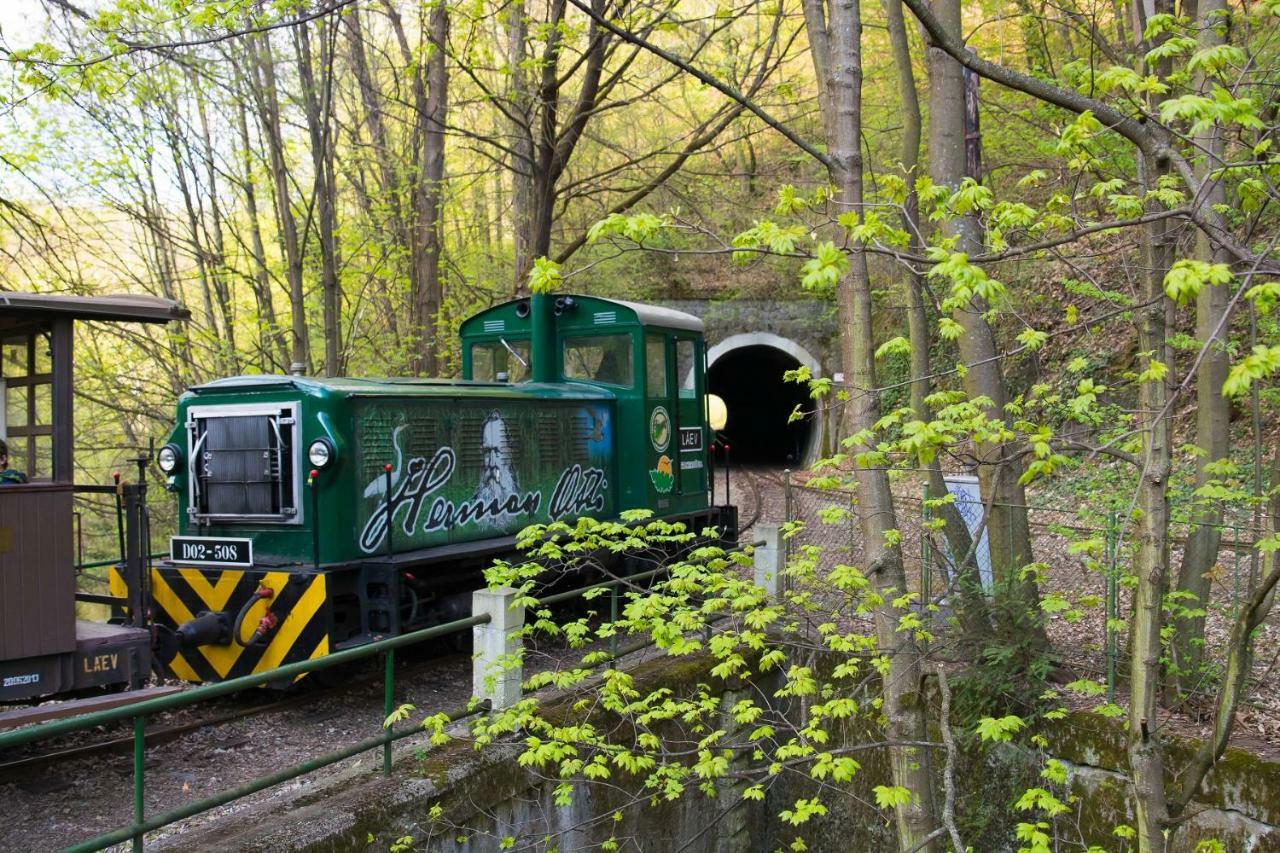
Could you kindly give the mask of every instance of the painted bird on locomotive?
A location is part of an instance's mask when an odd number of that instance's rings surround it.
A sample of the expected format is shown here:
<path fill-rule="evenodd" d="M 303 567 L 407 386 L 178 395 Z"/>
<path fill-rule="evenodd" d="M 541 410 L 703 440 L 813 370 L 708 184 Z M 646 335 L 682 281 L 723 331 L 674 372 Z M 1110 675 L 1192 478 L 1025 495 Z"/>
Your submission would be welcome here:
<path fill-rule="evenodd" d="M 154 567 L 151 578 L 159 657 L 173 674 L 190 682 L 219 680 L 268 669 L 466 615 L 483 566 L 513 548 L 516 533 L 526 525 L 589 516 L 608 519 L 630 508 L 650 508 L 659 516 L 733 531 L 733 508 L 712 506 L 705 403 L 705 347 L 701 320 L 674 310 L 584 296 L 535 295 L 493 307 L 462 323 L 463 377 L 462 381 L 245 376 L 223 379 L 191 389 L 179 402 L 177 426 L 157 459 L 179 504 L 179 528 L 168 557 Z"/>

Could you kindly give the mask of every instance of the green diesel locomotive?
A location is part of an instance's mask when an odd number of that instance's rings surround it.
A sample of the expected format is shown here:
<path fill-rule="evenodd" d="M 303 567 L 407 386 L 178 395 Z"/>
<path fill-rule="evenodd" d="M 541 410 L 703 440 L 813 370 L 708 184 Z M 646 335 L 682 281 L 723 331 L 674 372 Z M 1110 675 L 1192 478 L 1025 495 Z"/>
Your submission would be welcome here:
<path fill-rule="evenodd" d="M 513 549 L 516 533 L 528 524 L 615 517 L 625 509 L 648 508 L 660 517 L 734 533 L 734 510 L 712 505 L 705 399 L 705 346 L 701 320 L 678 311 L 594 297 L 541 294 L 492 307 L 462 324 L 462 381 L 245 376 L 223 379 L 191 389 L 179 402 L 177 426 L 156 458 L 178 500 L 179 526 L 168 557 L 153 568 L 150 580 L 159 658 L 180 679 L 209 681 L 235 677 L 464 616 L 484 564 Z"/>

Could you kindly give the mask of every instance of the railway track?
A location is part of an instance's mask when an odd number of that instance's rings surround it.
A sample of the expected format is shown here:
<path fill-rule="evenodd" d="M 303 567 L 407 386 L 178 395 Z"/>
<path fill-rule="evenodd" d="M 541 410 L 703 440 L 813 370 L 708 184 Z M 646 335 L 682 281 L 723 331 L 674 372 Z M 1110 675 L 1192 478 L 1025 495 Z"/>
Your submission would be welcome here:
<path fill-rule="evenodd" d="M 171 742 L 191 733 L 260 715 L 284 712 L 331 700 L 381 685 L 382 677 L 370 675 L 336 686 L 304 686 L 273 701 L 210 714 L 199 719 L 147 728 L 146 741 L 148 747 Z M 24 773 L 65 761 L 116 752 L 125 752 L 133 748 L 133 734 L 85 743 L 78 743 L 0 761 L 0 782 L 20 780 Z M 460 653 L 435 656 L 428 660 L 414 663 L 395 672 L 397 683 L 402 683 L 433 671 L 443 669 L 470 656 Z M 261 692 L 250 690 L 221 701 L 226 702 L 244 701 L 245 696 Z"/>
<path fill-rule="evenodd" d="M 782 488 L 782 474 L 780 469 L 769 467 L 740 467 L 731 473 L 735 490 L 729 497 L 739 506 L 739 530 L 741 541 L 748 541 L 745 534 L 757 524 L 764 513 L 766 502 L 766 494 L 776 492 L 780 495 Z"/>

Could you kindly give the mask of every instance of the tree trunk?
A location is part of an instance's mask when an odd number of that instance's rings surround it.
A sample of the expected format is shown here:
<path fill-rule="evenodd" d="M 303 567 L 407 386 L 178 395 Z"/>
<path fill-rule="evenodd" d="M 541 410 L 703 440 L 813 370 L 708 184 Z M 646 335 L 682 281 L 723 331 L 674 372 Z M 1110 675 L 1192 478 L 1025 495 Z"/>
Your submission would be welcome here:
<path fill-rule="evenodd" d="M 211 343 L 217 355 L 216 362 L 218 373 L 229 373 L 225 347 L 225 329 L 220 327 L 208 264 L 208 259 L 201 232 L 200 219 L 196 199 L 188 179 L 188 163 L 184 158 L 176 108 L 172 102 L 164 102 L 161 106 L 161 121 L 166 143 L 174 170 L 174 178 L 182 196 L 188 235 L 188 245 L 195 262 Z"/>
<path fill-rule="evenodd" d="M 522 171 L 515 170 L 517 234 L 516 290 L 518 294 L 527 290 L 527 278 L 534 259 L 550 254 L 559 182 L 589 120 L 595 114 L 609 35 L 596 21 L 605 11 L 605 0 L 591 0 L 592 17 L 586 32 L 587 44 L 575 67 L 582 67 L 578 96 L 561 123 L 562 74 L 559 64 L 564 45 L 566 0 L 552 0 L 546 31 L 547 41 L 542 54 L 536 111 L 519 115 L 529 115 L 529 134 L 531 141 L 531 179 L 529 187 L 521 187 Z M 524 158 L 518 147 L 523 131 L 517 130 L 516 161 Z M 532 194 L 524 208 L 520 194 L 529 189 Z"/>
<path fill-rule="evenodd" d="M 1180 795 L 1169 805 L 1172 816 L 1180 816 L 1197 793 L 1203 780 L 1223 754 L 1230 740 L 1238 708 L 1251 674 L 1254 632 L 1267 619 L 1274 605 L 1276 587 L 1280 580 L 1280 562 L 1275 551 L 1268 551 L 1264 556 L 1260 583 L 1251 590 L 1232 627 L 1226 650 L 1226 662 L 1216 703 L 1212 737 L 1203 740 L 1189 766 L 1183 774 Z M 1280 444 L 1274 450 L 1270 480 L 1272 496 L 1264 516 L 1265 529 L 1261 533 L 1262 537 L 1270 537 L 1280 531 Z"/>
<path fill-rule="evenodd" d="M 371 71 L 365 47 L 365 39 L 360 10 L 353 10 L 344 16 L 352 67 L 360 93 L 363 121 L 367 133 L 378 178 L 378 189 L 375 200 L 367 193 L 361 195 L 369 218 L 380 231 L 386 234 L 406 257 L 410 254 L 410 241 L 404 206 L 404 190 L 399 163 L 392 150 L 382 105 L 382 93 Z M 397 351 L 401 349 L 401 334 L 399 312 L 393 302 L 384 276 L 377 276 L 377 298 L 391 339 Z M 407 273 L 411 293 L 417 292 L 416 271 L 408 264 Z M 403 280 L 406 267 L 398 256 L 395 261 L 396 271 L 393 281 Z M 387 97 L 394 100 L 400 97 L 398 88 Z"/>
<path fill-rule="evenodd" d="M 206 103 L 199 81 L 190 71 L 187 76 L 192 83 L 200 126 L 201 158 L 204 162 L 209 206 L 208 229 L 212 247 L 209 260 L 210 272 L 222 317 L 225 334 L 223 342 L 225 358 L 230 372 L 237 375 L 240 371 L 239 357 L 236 346 L 236 318 L 227 263 L 223 227 L 223 216 L 219 201 L 215 150 L 209 125 Z"/>
<path fill-rule="evenodd" d="M 446 2 L 438 2 L 430 13 L 428 57 L 427 61 L 425 114 L 419 117 L 423 134 L 422 172 L 416 196 L 415 244 L 421 247 L 415 253 L 418 266 L 417 278 L 420 288 L 415 313 L 419 322 L 420 336 L 418 372 L 434 376 L 438 371 L 437 322 L 443 299 L 440 265 L 442 249 L 442 219 L 445 166 L 445 134 L 448 78 L 445 52 L 449 21 Z"/>
<path fill-rule="evenodd" d="M 294 30 L 302 98 L 310 140 L 312 161 L 314 171 L 313 194 L 321 258 L 321 281 L 325 350 L 324 365 L 325 375 L 332 377 L 340 374 L 341 306 L 336 229 L 336 188 L 331 120 L 332 88 L 332 35 L 329 31 L 330 24 L 324 22 L 320 27 L 321 46 L 319 59 L 324 91 L 318 89 L 313 63 L 309 25 L 298 26 Z"/>
<path fill-rule="evenodd" d="M 1172 466 L 1167 380 L 1141 382 L 1139 391 L 1138 422 L 1143 441 L 1142 468 L 1138 489 L 1137 554 L 1132 626 L 1130 633 L 1130 694 L 1128 752 L 1135 795 L 1137 827 L 1140 851 L 1164 851 L 1163 828 L 1168 815 L 1164 779 L 1163 755 L 1159 739 L 1160 662 L 1163 597 L 1167 586 L 1169 549 L 1168 536 L 1169 517 L 1168 480 Z M 1148 225 L 1144 245 L 1143 308 L 1138 312 L 1139 350 L 1168 365 L 1163 277 L 1169 265 L 1166 225 L 1163 220 Z M 1145 187 L 1155 186 L 1161 169 L 1143 156 L 1140 161 Z"/>
<path fill-rule="evenodd" d="M 509 73 L 508 108 L 512 118 L 509 123 L 511 138 L 510 163 L 512 179 L 512 232 L 514 243 L 513 295 L 527 293 L 528 277 L 534 258 L 531 248 L 534 188 L 533 104 L 525 65 L 528 28 L 526 5 L 522 0 L 510 3 L 505 18 L 506 40 L 506 59 Z"/>
<path fill-rule="evenodd" d="M 242 147 L 244 175 L 242 183 L 246 206 L 246 215 L 250 239 L 250 251 L 253 261 L 253 273 L 252 278 L 258 309 L 263 370 L 273 373 L 273 367 L 280 372 L 288 372 L 288 352 L 280 331 L 275 311 L 270 278 L 261 230 L 253 172 L 252 147 L 249 134 L 244 99 L 238 97 L 237 121 Z"/>
<path fill-rule="evenodd" d="M 411 186 L 413 213 L 409 229 L 411 280 L 410 310 L 411 326 L 417 344 L 412 366 L 416 373 L 434 373 L 438 367 L 434 325 L 442 302 L 440 263 L 442 232 L 440 220 L 444 173 L 444 134 L 447 104 L 447 70 L 445 52 L 448 27 L 447 5 L 439 2 L 432 10 L 428 27 L 429 46 L 425 70 L 410 45 L 399 14 L 393 4 L 384 1 L 405 65 L 411 72 L 414 111 L 413 140 L 414 175 Z"/>
<path fill-rule="evenodd" d="M 862 80 L 859 5 L 857 0 L 831 0 L 828 15 L 820 0 L 806 0 L 806 22 L 827 20 L 826 40 L 830 54 L 815 61 L 815 67 L 828 69 L 823 98 L 827 145 L 833 165 L 830 178 L 835 188 L 834 202 L 839 210 L 862 212 L 861 103 Z M 841 363 L 854 389 L 847 421 L 852 431 L 872 430 L 879 417 L 874 358 L 871 287 L 864 246 L 852 246 L 850 270 L 839 281 L 837 294 L 841 333 Z M 890 663 L 883 680 L 887 736 L 890 741 L 922 740 L 927 736 L 926 703 L 922 694 L 921 651 L 913 636 L 896 630 L 903 611 L 886 603 L 875 612 L 878 644 Z M 900 547 L 888 539 L 897 522 L 887 470 L 860 466 L 855 473 L 867 575 L 888 599 L 907 589 Z M 916 748 L 890 747 L 893 783 L 912 792 L 909 802 L 895 808 L 897 836 L 901 850 L 935 850 L 926 839 L 939 825 L 934 806 L 929 756 Z"/>
<path fill-rule="evenodd" d="M 1048 646 L 1040 614 L 1036 581 L 1022 576 L 1022 569 L 1033 561 L 1024 487 L 1018 482 L 1022 472 L 1017 446 L 983 443 L 975 447 L 983 503 L 989 507 L 986 529 L 994 582 L 996 626 L 1006 641 L 1021 640 L 1043 649 Z M 940 49 L 931 45 L 929 52 L 930 84 L 930 173 L 935 183 L 956 189 L 964 178 L 972 140 L 966 140 L 965 112 L 966 92 L 962 66 Z M 969 398 L 986 397 L 993 402 L 985 411 L 991 419 L 1004 419 L 1008 393 L 993 332 L 984 315 L 989 307 L 977 296 L 965 307 L 956 311 L 953 318 L 965 329 L 959 340 L 960 357 L 968 368 L 963 380 Z M 957 250 L 974 256 L 984 249 L 981 225 L 976 216 L 956 217 L 950 226 L 957 238 Z M 960 0 L 932 0 L 933 13 L 951 33 L 960 33 Z"/>
<path fill-rule="evenodd" d="M 310 369 L 310 348 L 303 280 L 303 264 L 296 223 L 290 199 L 288 166 L 285 160 L 274 59 L 267 36 L 251 36 L 246 39 L 252 72 L 251 85 L 258 110 L 262 136 L 266 142 L 272 178 L 277 221 L 279 226 L 290 300 L 292 336 L 291 361 L 305 371 Z"/>
<path fill-rule="evenodd" d="M 909 252 L 923 256 L 918 194 L 915 187 L 922 134 L 922 120 L 901 0 L 883 0 L 891 49 L 897 74 L 903 126 L 901 160 L 907 191 L 902 213 L 903 226 L 910 236 Z M 954 587 L 958 621 L 966 640 L 973 643 L 990 636 L 991 626 L 971 535 L 953 502 L 938 507 L 939 516 L 943 521 L 942 532 L 954 561 L 950 569 L 950 586 Z M 925 401 L 931 390 L 930 335 L 927 317 L 924 282 L 915 269 L 907 269 L 907 280 L 909 292 L 908 323 L 912 351 L 910 397 L 912 411 L 918 420 L 928 422 L 933 418 Z M 929 493 L 934 499 L 944 497 L 948 491 L 939 461 L 935 457 L 926 467 Z"/>
<path fill-rule="evenodd" d="M 1203 453 L 1197 459 L 1195 484 L 1198 489 L 1214 478 L 1209 469 L 1212 463 L 1228 458 L 1230 408 L 1222 392 L 1230 361 L 1225 339 L 1226 328 L 1217 331 L 1227 309 L 1229 294 L 1224 287 L 1202 287 L 1196 302 L 1196 339 L 1206 349 L 1196 375 L 1196 445 Z M 1217 562 L 1223 517 L 1220 505 L 1213 501 L 1195 514 L 1178 577 L 1178 589 L 1193 594 L 1194 600 L 1179 601 L 1181 606 L 1202 611 L 1209 606 L 1210 573 Z M 1195 141 L 1205 156 L 1199 172 L 1207 190 L 1201 203 L 1208 206 L 1225 204 L 1226 196 L 1221 177 L 1215 180 L 1211 173 L 1223 165 L 1224 143 L 1221 127 L 1215 124 Z M 1176 663 L 1179 674 L 1194 679 L 1203 659 L 1204 614 L 1177 620 Z M 1226 6 L 1224 0 L 1200 0 L 1201 28 L 1199 36 L 1201 49 L 1224 44 L 1226 39 L 1217 29 Z M 1211 242 L 1203 231 L 1197 233 L 1196 258 L 1211 263 L 1225 262 L 1227 254 Z M 1197 82 L 1202 93 L 1208 95 L 1212 81 L 1201 73 Z"/>

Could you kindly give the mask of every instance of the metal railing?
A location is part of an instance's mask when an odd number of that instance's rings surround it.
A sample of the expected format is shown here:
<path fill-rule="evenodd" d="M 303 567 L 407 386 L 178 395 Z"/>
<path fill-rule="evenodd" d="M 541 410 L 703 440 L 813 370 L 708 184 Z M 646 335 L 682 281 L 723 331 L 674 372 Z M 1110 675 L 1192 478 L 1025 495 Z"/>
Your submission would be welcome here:
<path fill-rule="evenodd" d="M 401 728 L 385 724 L 385 732 L 148 818 L 145 812 L 145 770 L 146 724 L 150 716 L 187 707 L 253 687 L 297 677 L 385 654 L 383 721 L 394 713 L 394 651 L 497 621 L 508 624 L 505 614 L 490 611 L 308 660 L 284 665 L 262 672 L 194 687 L 176 693 L 115 708 L 30 726 L 0 735 L 0 750 L 126 720 L 133 720 L 133 818 L 130 824 L 67 848 L 74 853 L 87 853 L 132 840 L 133 851 L 143 850 L 145 834 L 379 747 L 383 750 L 383 775 L 392 775 L 392 743 L 423 731 L 420 724 Z M 614 578 L 537 599 L 539 606 L 569 601 L 601 588 L 611 590 L 610 621 L 617 621 L 620 588 L 654 578 L 668 571 L 666 565 L 653 570 Z M 477 661 L 472 692 L 483 701 L 444 714 L 451 722 L 481 710 L 501 706 L 486 697 L 482 674 L 504 664 L 496 659 Z M 610 638 L 610 652 L 603 663 L 652 645 L 652 638 L 619 647 L 616 631 Z M 510 677 L 522 682 L 523 674 L 517 663 Z M 771 567 L 770 578 L 779 576 L 781 566 Z M 523 624 L 522 612 L 509 623 Z"/>

